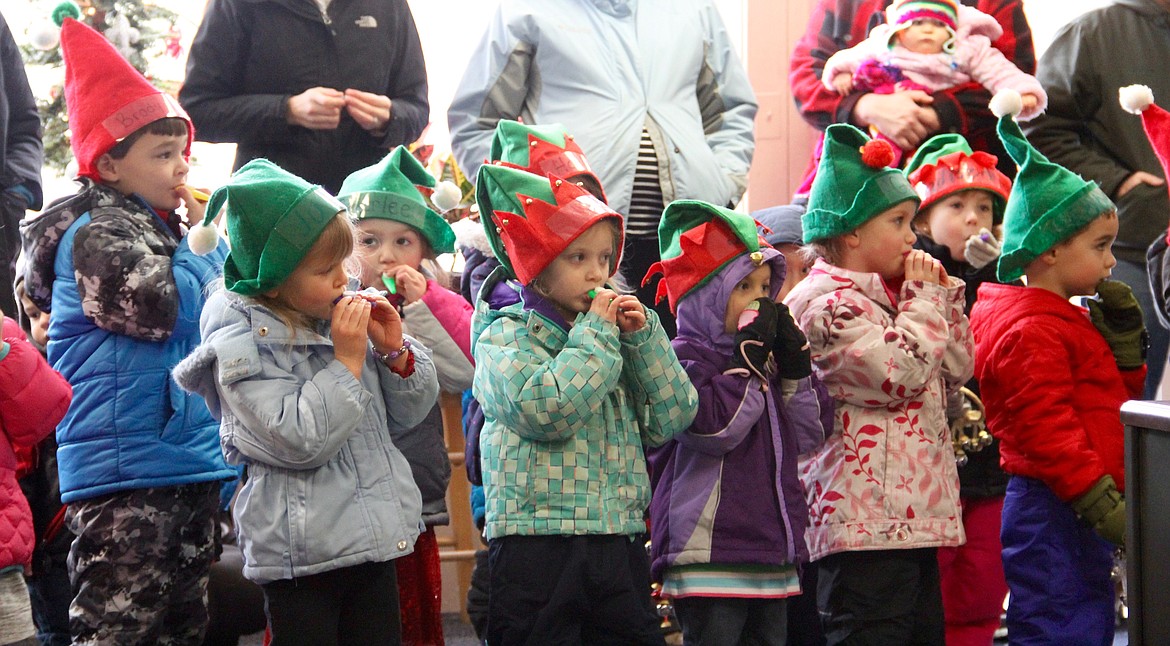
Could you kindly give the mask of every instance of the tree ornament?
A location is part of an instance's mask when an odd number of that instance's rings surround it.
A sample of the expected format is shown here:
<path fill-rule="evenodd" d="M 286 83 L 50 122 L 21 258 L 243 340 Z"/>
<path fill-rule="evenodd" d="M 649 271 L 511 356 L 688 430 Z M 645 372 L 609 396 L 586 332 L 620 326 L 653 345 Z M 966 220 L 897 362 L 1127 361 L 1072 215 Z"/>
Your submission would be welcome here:
<path fill-rule="evenodd" d="M 60 39 L 60 29 L 48 18 L 39 20 L 29 29 L 28 34 L 30 44 L 39 51 L 52 51 L 59 45 Z"/>
<path fill-rule="evenodd" d="M 112 26 L 104 32 L 106 37 L 123 57 L 129 60 L 136 51 L 134 45 L 138 43 L 141 35 L 138 29 L 132 27 L 127 17 L 120 12 L 112 21 Z"/>

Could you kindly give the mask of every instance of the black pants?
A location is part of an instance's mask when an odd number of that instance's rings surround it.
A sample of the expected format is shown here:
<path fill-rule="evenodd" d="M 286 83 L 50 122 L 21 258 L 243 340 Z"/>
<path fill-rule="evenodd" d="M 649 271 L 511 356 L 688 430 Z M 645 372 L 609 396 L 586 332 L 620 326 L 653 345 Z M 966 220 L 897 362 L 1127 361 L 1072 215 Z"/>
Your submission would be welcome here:
<path fill-rule="evenodd" d="M 325 646 L 345 644 L 376 644 L 397 645 L 401 643 L 401 622 L 399 610 L 396 570 L 393 560 L 379 563 L 367 563 L 294 579 L 276 581 L 263 585 L 267 612 L 272 632 L 271 646 Z"/>
<path fill-rule="evenodd" d="M 645 287 L 641 286 L 643 278 L 651 265 L 660 259 L 660 255 L 657 237 L 628 237 L 625 242 L 619 273 L 627 284 L 646 307 L 652 307 L 658 315 L 662 326 L 668 337 L 672 339 L 676 336 L 676 320 L 669 308 L 668 300 L 664 298 L 661 303 L 655 304 L 654 298 L 661 276 Z"/>
<path fill-rule="evenodd" d="M 664 645 L 664 639 L 651 603 L 649 563 L 643 540 L 620 535 L 588 536 L 509 536 L 492 540 L 489 544 L 489 567 L 491 582 L 487 642 L 491 646 L 531 645 L 542 646 L 587 644 L 594 645 Z"/>
<path fill-rule="evenodd" d="M 945 632 L 936 548 L 842 552 L 819 559 L 817 566 L 817 599 L 827 643 L 853 646 L 920 645 L 945 646 Z"/>
<path fill-rule="evenodd" d="M 681 626 L 685 643 L 690 646 L 786 646 L 787 599 L 722 598 L 718 597 L 682 597 L 674 600 L 675 614 Z"/>

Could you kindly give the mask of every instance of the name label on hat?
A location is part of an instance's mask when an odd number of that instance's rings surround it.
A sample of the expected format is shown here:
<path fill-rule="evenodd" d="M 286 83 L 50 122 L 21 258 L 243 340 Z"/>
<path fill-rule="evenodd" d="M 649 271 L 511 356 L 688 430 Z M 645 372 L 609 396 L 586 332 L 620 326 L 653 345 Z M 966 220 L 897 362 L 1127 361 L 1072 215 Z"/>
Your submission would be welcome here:
<path fill-rule="evenodd" d="M 141 97 L 123 106 L 100 123 L 115 141 L 119 141 L 152 122 L 164 118 L 174 117 L 189 120 L 185 112 L 174 98 L 167 94 L 161 93 Z"/>

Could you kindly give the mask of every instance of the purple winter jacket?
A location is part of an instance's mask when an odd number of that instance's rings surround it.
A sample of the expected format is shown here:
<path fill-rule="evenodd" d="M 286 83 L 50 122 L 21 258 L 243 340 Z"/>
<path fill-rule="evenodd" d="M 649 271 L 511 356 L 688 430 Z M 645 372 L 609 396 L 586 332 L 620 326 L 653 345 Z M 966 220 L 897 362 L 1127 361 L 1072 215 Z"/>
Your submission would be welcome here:
<path fill-rule="evenodd" d="M 671 344 L 699 394 L 699 409 L 693 425 L 664 446 L 648 451 L 653 494 L 650 510 L 652 542 L 652 577 L 661 582 L 667 567 L 700 563 L 770 565 L 806 562 L 808 555 L 804 535 L 809 516 L 803 488 L 798 476 L 797 455 L 817 447 L 833 429 L 833 401 L 820 383 L 809 377 L 798 382 L 797 392 L 784 404 L 780 377 L 772 376 L 767 392 L 760 389 L 760 380 L 737 373 L 725 375 L 732 353 L 734 336 L 723 331 L 725 309 L 732 290 L 755 267 L 745 254 L 730 263 L 707 283 L 681 300 L 678 305 L 678 336 Z M 783 283 L 785 266 L 782 254 L 770 248 L 762 250 L 773 271 L 772 298 Z"/>

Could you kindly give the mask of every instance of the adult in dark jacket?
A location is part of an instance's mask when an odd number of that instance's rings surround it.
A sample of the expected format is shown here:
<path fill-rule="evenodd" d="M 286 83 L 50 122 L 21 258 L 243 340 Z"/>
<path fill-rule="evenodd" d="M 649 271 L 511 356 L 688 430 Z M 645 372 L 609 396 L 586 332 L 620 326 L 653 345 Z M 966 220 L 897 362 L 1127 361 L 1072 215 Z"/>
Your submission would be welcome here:
<path fill-rule="evenodd" d="M 428 87 L 424 59 L 414 19 L 405 0 L 331 0 L 323 10 L 315 0 L 210 0 L 190 51 L 186 80 L 178 98 L 193 120 L 201 141 L 238 143 L 234 168 L 261 156 L 335 194 L 349 173 L 377 162 L 393 147 L 417 140 L 429 119 Z"/>
<path fill-rule="evenodd" d="M 1145 260 L 1146 249 L 1167 229 L 1170 207 L 1160 164 L 1144 132 L 1141 119 L 1125 112 L 1118 102 L 1118 87 L 1133 84 L 1148 85 L 1159 100 L 1170 97 L 1170 79 L 1156 62 L 1170 56 L 1170 0 L 1115 0 L 1111 5 L 1085 14 L 1065 26 L 1057 35 L 1037 67 L 1037 76 L 1049 95 L 1048 112 L 1022 128 L 1035 147 L 1052 161 L 1096 183 L 1118 205 L 1119 233 L 1112 250 L 1118 261 L 1112 277 L 1129 285 L 1141 304 L 1150 338 L 1144 399 L 1152 399 L 1166 364 L 1170 335 L 1155 317 L 1153 296 L 1148 287 Z"/>
<path fill-rule="evenodd" d="M 21 54 L 4 17 L 0 15 L 0 134 L 0 206 L 0 311 L 11 313 L 19 311 L 13 289 L 16 259 L 21 246 L 18 224 L 28 209 L 39 210 L 42 205 L 41 170 L 43 161 L 42 129 L 34 97 L 28 83 Z"/>

